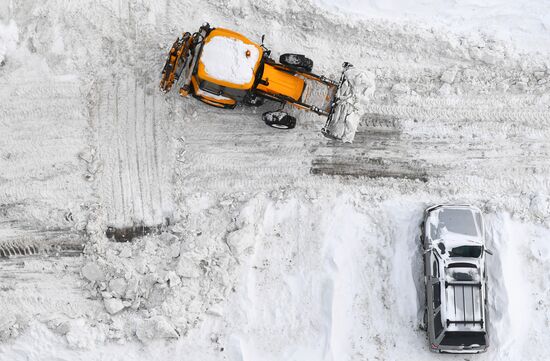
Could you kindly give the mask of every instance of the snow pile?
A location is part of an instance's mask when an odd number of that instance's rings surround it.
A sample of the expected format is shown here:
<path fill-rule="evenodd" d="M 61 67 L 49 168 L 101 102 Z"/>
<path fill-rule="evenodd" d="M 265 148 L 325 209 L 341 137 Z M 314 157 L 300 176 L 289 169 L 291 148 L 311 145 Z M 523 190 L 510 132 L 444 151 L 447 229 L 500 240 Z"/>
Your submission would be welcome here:
<path fill-rule="evenodd" d="M 214 36 L 204 45 L 200 61 L 204 65 L 206 73 L 216 79 L 239 85 L 249 84 L 254 78 L 254 69 L 259 59 L 260 54 L 256 46 L 245 43 L 238 39 L 219 36 Z"/>
<path fill-rule="evenodd" d="M 18 29 L 16 23 L 11 19 L 6 25 L 0 21 L 0 64 L 3 65 L 6 59 L 10 54 L 11 52 L 15 51 L 17 45 L 18 39 Z"/>
<path fill-rule="evenodd" d="M 124 320 L 125 325 L 114 329 L 113 338 L 131 338 L 134 332 L 140 340 L 169 337 L 177 337 L 187 331 L 205 311 L 225 298 L 230 287 L 228 274 L 235 265 L 234 260 L 225 252 L 205 249 L 196 238 L 189 235 L 182 237 L 167 233 L 154 237 L 145 237 L 128 244 L 107 244 L 103 250 L 96 250 L 89 258 L 89 262 L 82 270 L 82 274 L 90 281 L 89 288 L 91 297 L 103 300 L 106 312 L 114 317 L 124 314 L 125 310 L 137 311 L 141 321 L 134 324 L 128 324 L 128 320 Z"/>
<path fill-rule="evenodd" d="M 170 229 L 158 235 L 147 236 L 128 243 L 107 242 L 102 236 L 87 248 L 87 259 L 81 270 L 82 277 L 88 281 L 89 296 L 102 301 L 106 312 L 101 318 L 116 320 L 107 331 L 107 338 L 124 341 L 135 336 L 143 342 L 161 338 L 177 338 L 198 325 L 205 314 L 221 315 L 216 306 L 226 299 L 230 292 L 239 269 L 239 260 L 254 244 L 252 216 L 256 210 L 253 202 L 228 215 L 231 203 L 207 205 L 205 209 L 189 200 L 194 212 L 192 218 L 199 217 L 192 223 L 206 229 L 200 230 L 181 223 L 173 225 Z M 214 214 L 220 215 L 218 219 L 207 219 Z M 229 219 L 228 223 L 218 222 L 223 218 Z"/>

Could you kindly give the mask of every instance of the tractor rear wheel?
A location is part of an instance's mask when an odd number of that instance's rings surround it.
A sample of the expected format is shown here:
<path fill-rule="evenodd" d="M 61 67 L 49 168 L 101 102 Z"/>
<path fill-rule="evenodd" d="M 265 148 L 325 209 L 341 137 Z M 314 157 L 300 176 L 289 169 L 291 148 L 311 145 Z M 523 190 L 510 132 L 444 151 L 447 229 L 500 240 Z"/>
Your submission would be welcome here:
<path fill-rule="evenodd" d="M 262 118 L 267 125 L 279 129 L 293 129 L 296 124 L 296 118 L 287 114 L 286 112 L 280 111 L 269 111 L 271 112 L 266 112 L 262 114 Z"/>
<path fill-rule="evenodd" d="M 313 61 L 305 56 L 301 54 L 285 53 L 280 56 L 279 61 L 281 64 L 289 66 L 289 67 L 298 71 L 311 72 L 313 67 Z"/>

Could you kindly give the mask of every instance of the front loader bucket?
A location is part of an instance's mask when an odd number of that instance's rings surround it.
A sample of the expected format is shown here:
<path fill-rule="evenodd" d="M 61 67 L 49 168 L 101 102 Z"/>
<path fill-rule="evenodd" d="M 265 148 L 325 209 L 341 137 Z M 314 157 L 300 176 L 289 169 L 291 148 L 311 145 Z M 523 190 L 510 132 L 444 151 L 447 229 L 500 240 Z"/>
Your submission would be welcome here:
<path fill-rule="evenodd" d="M 366 72 L 359 72 L 350 63 L 343 63 L 343 69 L 339 84 L 333 99 L 327 121 L 322 130 L 323 135 L 332 139 L 336 139 L 351 143 L 353 140 L 361 118 L 364 113 L 363 106 L 373 94 L 375 87 L 373 74 Z"/>

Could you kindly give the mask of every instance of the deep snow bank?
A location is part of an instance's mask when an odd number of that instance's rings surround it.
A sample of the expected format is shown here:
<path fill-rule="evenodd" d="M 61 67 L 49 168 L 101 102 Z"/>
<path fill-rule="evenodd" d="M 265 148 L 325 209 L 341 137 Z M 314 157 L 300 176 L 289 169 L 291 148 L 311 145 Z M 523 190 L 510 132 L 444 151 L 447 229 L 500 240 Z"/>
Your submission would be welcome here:
<path fill-rule="evenodd" d="M 132 306 L 113 315 L 100 314 L 85 321 L 75 320 L 51 329 L 64 337 L 63 343 L 41 324 L 32 322 L 22 336 L 0 347 L 0 352 L 9 359 L 19 360 L 21 354 L 35 355 L 35 344 L 54 344 L 40 355 L 46 356 L 56 354 L 60 360 L 79 359 L 81 349 L 87 350 L 86 359 L 97 360 L 107 353 L 116 361 L 130 355 L 137 360 L 178 360 L 183 353 L 192 359 L 215 360 L 224 357 L 229 360 L 366 360 L 375 355 L 381 359 L 440 359 L 429 351 L 424 332 L 419 329 L 423 305 L 422 265 L 418 229 L 425 203 L 398 199 L 376 202 L 358 194 L 338 196 L 302 193 L 287 195 L 276 192 L 270 195 L 263 194 L 243 203 L 228 199 L 220 203 L 203 196 L 192 201 L 197 214 L 189 225 L 196 238 L 201 224 L 206 234 L 190 248 L 192 234 L 177 238 L 166 234 L 155 240 L 148 238 L 133 245 L 128 252 L 116 245 L 104 250 L 97 261 L 105 272 L 98 276 L 109 278 L 103 299 L 125 298 L 110 272 L 134 275 L 142 262 L 145 274 L 140 282 L 142 306 L 132 311 Z M 504 214 L 488 214 L 488 245 L 496 254 L 488 258 L 490 335 L 492 343 L 488 353 L 476 356 L 480 360 L 543 359 L 550 341 L 546 332 L 549 312 L 548 291 L 550 284 L 548 258 L 550 230 L 539 226 L 518 223 Z M 187 257 L 205 247 L 215 250 L 217 244 L 230 250 L 225 252 L 236 261 L 229 269 L 211 261 L 207 264 L 200 261 L 195 273 L 180 276 L 171 279 L 167 271 L 180 256 L 191 268 L 194 262 Z M 215 293 L 223 288 L 215 282 L 218 273 L 225 273 L 223 286 L 230 291 L 224 294 Z M 223 220 L 220 228 L 205 223 L 208 214 Z M 175 337 L 174 330 L 181 336 L 178 340 L 165 343 L 158 338 Z M 103 341 L 110 338 L 125 343 L 124 347 Z M 194 295 L 195 301 L 190 303 L 177 295 Z M 127 332 L 135 333 L 144 346 L 128 341 L 135 337 Z M 207 239 L 228 226 L 228 233 Z M 230 214 L 234 215 L 235 223 L 225 221 Z M 539 347 L 530 347 L 534 339 Z"/>

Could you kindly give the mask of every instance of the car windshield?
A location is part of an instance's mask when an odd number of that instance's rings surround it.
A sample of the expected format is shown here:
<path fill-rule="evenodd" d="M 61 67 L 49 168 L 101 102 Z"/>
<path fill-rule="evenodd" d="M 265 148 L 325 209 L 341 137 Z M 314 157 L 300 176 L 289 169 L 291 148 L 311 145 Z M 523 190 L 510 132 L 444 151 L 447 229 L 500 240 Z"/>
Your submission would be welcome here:
<path fill-rule="evenodd" d="M 446 346 L 482 346 L 486 345 L 486 341 L 485 332 L 445 332 L 444 336 L 440 344 Z"/>
<path fill-rule="evenodd" d="M 470 209 L 455 209 L 452 208 L 448 209 L 441 209 L 438 214 L 437 218 L 437 222 L 431 230 L 432 234 L 431 235 L 432 239 L 442 238 L 445 233 L 454 233 L 474 237 L 479 236 L 480 230 L 480 224 L 478 224 L 474 215 Z"/>
<path fill-rule="evenodd" d="M 458 257 L 479 258 L 481 255 L 482 251 L 482 247 L 480 246 L 459 246 L 461 247 L 456 247 L 451 249 L 449 253 L 450 257 Z"/>

